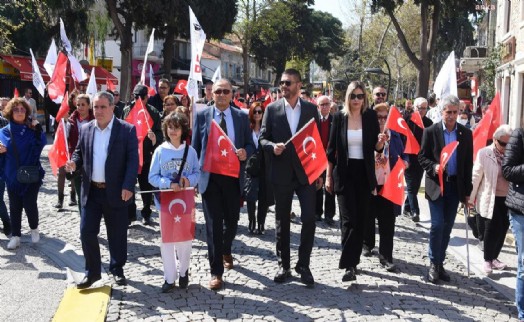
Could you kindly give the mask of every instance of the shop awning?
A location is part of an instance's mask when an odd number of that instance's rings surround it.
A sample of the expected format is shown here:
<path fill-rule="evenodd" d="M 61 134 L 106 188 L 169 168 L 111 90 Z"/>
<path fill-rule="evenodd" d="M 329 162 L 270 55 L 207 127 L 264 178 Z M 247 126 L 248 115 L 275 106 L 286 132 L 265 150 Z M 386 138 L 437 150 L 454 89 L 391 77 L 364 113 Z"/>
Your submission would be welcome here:
<path fill-rule="evenodd" d="M 26 81 L 32 81 L 32 64 L 31 57 L 25 56 L 12 55 L 0 54 L 0 57 L 19 71 L 21 80 Z M 43 67 L 43 60 L 37 60 L 37 64 L 39 65 L 40 71 L 45 82 L 49 81 L 50 78 Z"/>

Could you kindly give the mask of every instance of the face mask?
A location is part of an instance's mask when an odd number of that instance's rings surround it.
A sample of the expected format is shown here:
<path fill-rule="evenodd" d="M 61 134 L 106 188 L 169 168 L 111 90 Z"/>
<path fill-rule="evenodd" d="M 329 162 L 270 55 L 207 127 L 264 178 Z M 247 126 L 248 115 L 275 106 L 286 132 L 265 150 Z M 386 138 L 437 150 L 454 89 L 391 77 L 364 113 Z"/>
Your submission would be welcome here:
<path fill-rule="evenodd" d="M 468 121 L 467 119 L 459 119 L 458 122 L 459 123 L 462 125 L 466 125 Z"/>

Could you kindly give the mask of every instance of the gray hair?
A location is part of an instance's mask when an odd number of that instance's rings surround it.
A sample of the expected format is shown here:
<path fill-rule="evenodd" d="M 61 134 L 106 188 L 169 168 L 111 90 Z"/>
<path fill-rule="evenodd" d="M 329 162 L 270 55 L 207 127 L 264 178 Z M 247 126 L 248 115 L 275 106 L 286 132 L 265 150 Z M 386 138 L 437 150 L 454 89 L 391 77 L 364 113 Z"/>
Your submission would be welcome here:
<path fill-rule="evenodd" d="M 106 98 L 108 101 L 110 106 L 114 105 L 114 98 L 112 94 L 106 91 L 100 91 L 95 94 L 93 98 L 93 102 L 99 98 Z"/>
<path fill-rule="evenodd" d="M 510 136 L 512 132 L 512 131 L 511 127 L 507 124 L 502 124 L 504 125 L 501 125 L 495 130 L 493 135 L 493 139 L 497 139 L 497 140 L 503 137 L 504 136 Z"/>
<path fill-rule="evenodd" d="M 441 100 L 439 106 L 440 104 L 441 110 L 447 109 L 446 108 L 450 105 L 451 105 L 459 107 L 460 105 L 460 101 L 458 97 L 457 96 L 450 94 L 452 95 L 448 95 Z"/>
<path fill-rule="evenodd" d="M 229 80 L 225 78 L 221 78 L 221 79 L 216 81 L 213 85 L 213 93 L 215 89 L 218 84 L 220 84 L 224 83 L 228 84 L 231 89 L 232 89 L 232 85 L 230 81 Z"/>
<path fill-rule="evenodd" d="M 416 98 L 413 104 L 414 106 L 418 108 L 419 107 L 423 104 L 428 102 L 425 98 L 421 97 L 417 97 L 419 98 Z"/>
<path fill-rule="evenodd" d="M 316 99 L 317 105 L 319 101 L 323 99 L 326 99 L 327 98 L 330 104 L 331 102 L 331 98 L 330 100 L 329 96 L 324 95 L 320 96 Z"/>

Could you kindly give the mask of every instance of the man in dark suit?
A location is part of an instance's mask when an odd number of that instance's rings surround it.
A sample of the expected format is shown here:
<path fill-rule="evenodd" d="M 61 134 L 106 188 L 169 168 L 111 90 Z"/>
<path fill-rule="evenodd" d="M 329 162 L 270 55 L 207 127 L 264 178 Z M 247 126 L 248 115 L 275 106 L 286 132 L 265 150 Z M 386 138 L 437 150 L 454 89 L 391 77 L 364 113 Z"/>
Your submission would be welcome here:
<path fill-rule="evenodd" d="M 298 261 L 295 267 L 296 272 L 301 275 L 301 281 L 308 286 L 314 286 L 314 279 L 309 267 L 316 226 L 315 215 L 316 183 L 310 184 L 293 145 L 286 146 L 286 142 L 312 118 L 319 124 L 319 116 L 316 106 L 299 98 L 302 83 L 300 73 L 294 69 L 287 69 L 282 74 L 280 84 L 283 95 L 283 98 L 267 106 L 262 123 L 260 134 L 260 143 L 264 150 L 272 156 L 270 178 L 273 185 L 275 200 L 276 234 L 276 247 L 279 269 L 274 278 L 275 282 L 280 283 L 284 282 L 291 277 L 290 262 L 290 216 L 293 196 L 295 192 L 300 202 L 302 227 Z"/>
<path fill-rule="evenodd" d="M 467 204 L 472 188 L 473 148 L 473 141 L 471 131 L 457 122 L 458 113 L 460 104 L 459 100 L 455 95 L 450 95 L 441 100 L 442 112 L 442 122 L 435 123 L 423 132 L 421 149 L 418 156 L 419 163 L 426 172 L 425 190 L 429 205 L 431 217 L 431 225 L 429 243 L 430 268 L 428 274 L 428 280 L 436 284 L 439 280 L 450 281 L 450 276 L 444 269 L 443 264 L 450 237 L 451 230 L 454 224 L 459 202 Z M 455 140 L 459 142 L 457 149 L 450 157 L 445 169 L 443 178 L 444 184 L 444 192 L 441 196 L 438 174 L 440 166 L 440 155 L 443 148 Z"/>
<path fill-rule="evenodd" d="M 330 226 L 334 224 L 333 218 L 335 214 L 335 195 L 326 191 L 324 185 L 316 191 L 316 205 L 315 209 L 316 217 L 317 222 L 322 220 L 322 215 L 324 212 L 324 221 Z M 319 133 L 321 138 L 324 149 L 327 149 L 330 129 L 333 117 L 330 113 L 331 101 L 328 96 L 320 96 L 317 101 L 320 117 Z M 322 176 L 324 183 L 325 181 L 325 172 Z M 325 196 L 325 204 L 324 201 L 324 194 Z M 324 210 L 323 207 L 323 202 L 324 204 Z"/>
<path fill-rule="evenodd" d="M 409 162 L 410 166 L 405 170 L 405 177 L 407 188 L 407 197 L 404 204 L 404 213 L 411 218 L 414 222 L 418 222 L 421 218 L 419 216 L 420 212 L 417 195 L 420 187 L 424 171 L 420 165 L 417 155 L 409 154 Z M 418 111 L 422 119 L 424 129 L 430 127 L 433 123 L 426 115 L 428 107 L 428 103 L 426 99 L 422 97 L 415 99 L 414 104 L 415 111 Z M 408 105 L 406 102 L 406 111 L 404 114 L 404 118 L 419 144 L 421 144 L 422 138 L 423 130 L 411 120 L 412 112 L 408 112 Z"/>
<path fill-rule="evenodd" d="M 117 285 L 125 285 L 126 281 L 123 271 L 127 258 L 127 209 L 132 199 L 137 174 L 138 164 L 137 138 L 135 127 L 114 117 L 114 109 L 113 96 L 106 92 L 98 92 L 93 99 L 94 120 L 83 126 L 76 149 L 70 161 L 65 165 L 68 172 L 74 171 L 78 168 L 82 168 L 81 204 L 82 208 L 80 224 L 82 247 L 86 263 L 86 274 L 82 281 L 77 284 L 77 288 L 82 289 L 87 288 L 101 278 L 101 261 L 98 237 L 102 215 L 106 225 L 110 257 L 109 269 L 115 278 Z"/>
<path fill-rule="evenodd" d="M 197 113 L 193 130 L 192 143 L 199 157 L 201 167 L 203 168 L 211 123 L 214 119 L 221 127 L 235 146 L 237 157 L 242 162 L 238 178 L 202 171 L 198 185 L 198 189 L 202 196 L 202 202 L 206 225 L 208 252 L 208 257 L 211 273 L 211 279 L 208 286 L 214 290 L 222 288 L 223 281 L 222 276 L 225 269 L 233 269 L 232 243 L 236 235 L 240 210 L 240 198 L 243 187 L 243 175 L 245 167 L 245 161 L 254 151 L 254 145 L 247 115 L 236 108 L 231 108 L 230 103 L 233 94 L 231 83 L 226 79 L 220 79 L 212 87 L 214 104 L 202 110 Z M 208 144 L 215 144 L 213 141 Z"/>

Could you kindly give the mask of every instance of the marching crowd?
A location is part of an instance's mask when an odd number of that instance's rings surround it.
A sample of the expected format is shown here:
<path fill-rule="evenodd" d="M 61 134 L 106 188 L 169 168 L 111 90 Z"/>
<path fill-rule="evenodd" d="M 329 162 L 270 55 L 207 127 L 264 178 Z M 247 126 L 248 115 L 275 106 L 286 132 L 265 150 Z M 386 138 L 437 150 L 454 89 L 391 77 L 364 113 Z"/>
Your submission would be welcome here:
<path fill-rule="evenodd" d="M 76 285 L 80 289 L 87 288 L 101 278 L 101 261 L 98 237 L 102 216 L 107 229 L 110 258 L 109 269 L 119 286 L 125 284 L 124 266 L 127 259 L 127 226 L 137 219 L 135 188 L 137 180 L 141 191 L 168 190 L 179 192 L 194 187 L 201 195 L 205 220 L 210 272 L 209 289 L 222 289 L 224 270 L 234 268 L 234 240 L 237 233 L 241 205 L 246 202 L 249 222 L 248 231 L 253 235 L 264 234 L 268 207 L 275 206 L 276 265 L 273 280 L 283 284 L 291 277 L 293 268 L 307 287 L 314 287 L 315 281 L 309 266 L 317 221 L 323 220 L 332 227 L 338 203 L 341 235 L 340 265 L 342 282 L 355 281 L 361 256 L 378 256 L 383 267 L 390 272 L 398 271 L 393 259 L 394 249 L 395 218 L 401 214 L 402 207 L 379 194 L 396 164 L 403 164 L 407 196 L 403 205 L 403 213 L 418 222 L 420 211 L 417 195 L 425 172 L 425 195 L 428 200 L 431 218 L 428 251 L 430 261 L 427 278 L 430 282 L 451 281 L 444 264 L 451 232 L 460 203 L 477 210 L 481 224 L 486 275 L 506 267 L 498 258 L 510 223 L 516 241 L 518 254 L 516 300 L 520 320 L 524 317 L 524 130 L 502 125 L 496 129 L 475 156 L 472 130 L 478 123 L 468 106 L 452 95 L 439 99 L 419 97 L 400 108 L 402 128 L 410 130 L 420 147 L 419 153 L 406 153 L 406 136 L 387 127 L 392 108 L 387 103 L 387 90 L 381 86 L 374 88 L 369 102 L 366 86 L 358 81 L 349 83 L 341 109 L 327 96 L 319 96 L 314 100 L 306 96 L 300 73 L 293 69 L 286 69 L 269 105 L 258 101 L 236 101 L 247 107 L 244 111 L 233 103 L 233 89 L 229 80 L 223 79 L 205 85 L 205 97 L 196 103 L 207 104 L 205 108 L 193 110 L 190 97 L 170 95 L 171 85 L 167 79 L 160 80 L 158 94 L 149 98 L 147 86 L 138 84 L 133 91 L 134 100 L 127 105 L 119 100 L 118 92 L 100 92 L 92 97 L 76 92 L 69 97 L 70 117 L 66 119 L 70 160 L 58 173 L 57 209 L 63 208 L 66 180 L 71 180 L 70 205 L 78 205 L 81 216 L 80 231 L 86 271 L 84 279 Z M 7 188 L 9 211 L 0 197 L 0 213 L 4 234 L 10 237 L 7 248 L 13 250 L 20 246 L 22 210 L 26 211 L 33 243 L 39 242 L 37 197 L 44 174 L 39 158 L 47 139 L 35 118 L 28 97 L 3 99 L 0 136 L 0 193 Z M 311 184 L 295 150 L 287 142 L 313 118 L 316 123 L 328 161 L 326 171 Z M 177 281 L 181 289 L 188 286 L 192 240 L 178 240 L 163 235 L 160 246 L 165 280 L 161 292 L 171 292 Z M 235 147 L 240 169 L 236 177 L 204 170 L 207 149 L 210 127 L 214 120 Z M 152 120 L 139 156 L 136 127 L 124 121 L 137 105 L 142 101 Z M 292 267 L 290 250 L 291 205 L 295 194 L 299 199 L 301 227 L 298 261 Z M 153 203 L 159 213 L 161 226 L 165 214 L 158 197 L 152 193 L 141 193 L 143 207 L 140 211 L 144 225 L 150 225 Z M 378 223 L 379 247 L 375 247 L 375 219 Z M 454 143 L 456 148 L 449 154 L 446 148 Z"/>

